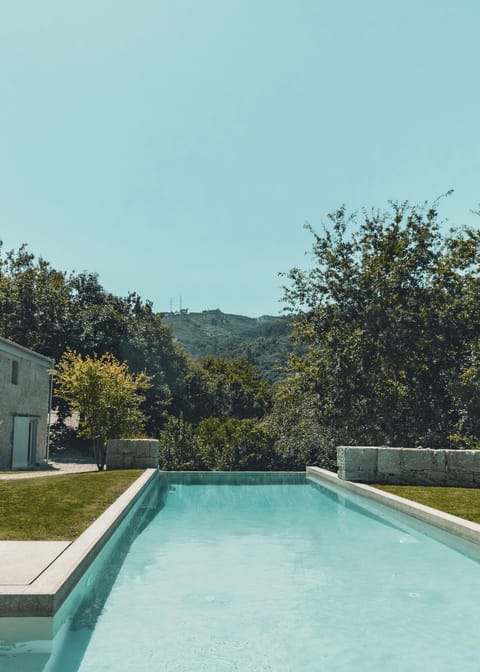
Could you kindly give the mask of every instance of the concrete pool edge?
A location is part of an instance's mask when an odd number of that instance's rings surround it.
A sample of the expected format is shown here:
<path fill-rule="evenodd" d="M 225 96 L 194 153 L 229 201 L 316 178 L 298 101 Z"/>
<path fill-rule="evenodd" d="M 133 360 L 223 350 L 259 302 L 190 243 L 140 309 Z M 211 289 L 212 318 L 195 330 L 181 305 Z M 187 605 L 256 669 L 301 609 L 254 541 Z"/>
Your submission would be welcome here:
<path fill-rule="evenodd" d="M 24 585 L 0 585 L 0 617 L 53 617 L 74 588 L 86 570 L 105 545 L 136 502 L 158 475 L 158 470 L 152 468 L 147 470 L 119 497 L 75 540 L 67 545 L 52 561 L 48 563 L 33 581 Z"/>
<path fill-rule="evenodd" d="M 306 470 L 307 476 L 311 477 L 318 482 L 323 482 L 331 485 L 338 490 L 345 490 L 369 499 L 428 524 L 464 541 L 474 544 L 480 549 L 480 524 L 475 523 L 410 500 L 375 488 L 369 485 L 340 479 L 336 473 L 318 467 L 308 466 Z"/>

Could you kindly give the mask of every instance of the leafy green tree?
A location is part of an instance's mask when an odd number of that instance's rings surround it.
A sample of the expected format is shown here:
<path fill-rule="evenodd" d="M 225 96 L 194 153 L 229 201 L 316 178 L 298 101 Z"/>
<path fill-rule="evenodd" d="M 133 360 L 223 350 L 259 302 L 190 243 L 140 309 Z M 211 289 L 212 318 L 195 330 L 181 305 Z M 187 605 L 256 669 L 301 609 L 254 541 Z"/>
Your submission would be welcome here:
<path fill-rule="evenodd" d="M 343 441 L 372 444 L 417 445 L 445 447 L 458 420 L 455 384 L 471 345 L 480 338 L 480 232 L 470 227 L 443 234 L 436 203 L 422 207 L 393 202 L 388 212 L 364 212 L 361 218 L 341 208 L 330 216 L 330 226 L 320 234 L 309 228 L 313 236 L 313 267 L 308 272 L 293 268 L 287 276 L 290 282 L 285 291 L 285 300 L 296 316 L 296 336 L 309 349 L 305 357 L 293 358 L 292 369 L 301 378 L 303 389 L 314 399 L 320 424 L 340 434 Z"/>
<path fill-rule="evenodd" d="M 119 363 L 113 356 L 108 353 L 98 356 L 83 356 L 68 348 L 54 370 L 56 394 L 67 402 L 71 410 L 80 413 L 79 435 L 92 440 L 95 458 L 100 471 L 104 468 L 106 455 L 106 443 L 109 438 L 121 438 L 131 436 L 142 429 L 145 419 L 139 407 L 145 399 L 142 393 L 149 387 L 149 377 L 144 373 L 130 374 L 127 365 Z"/>
<path fill-rule="evenodd" d="M 304 470 L 309 464 L 332 470 L 336 470 L 336 446 L 344 443 L 340 433 L 328 425 L 321 414 L 318 397 L 314 392 L 303 389 L 301 377 L 297 376 L 292 376 L 276 386 L 273 402 L 273 409 L 265 421 L 265 426 L 274 438 L 275 459 L 273 468 L 285 470 Z"/>
<path fill-rule="evenodd" d="M 453 443 L 462 448 L 475 449 L 480 448 L 480 342 L 478 341 L 472 344 L 470 352 L 458 377 L 454 382 L 454 390 L 458 415 L 458 420 L 450 437 Z"/>
<path fill-rule="evenodd" d="M 128 298 L 118 297 L 106 291 L 101 285 L 96 273 L 83 272 L 77 275 L 72 275 L 69 280 L 71 291 L 71 327 L 69 347 L 74 348 L 83 355 L 95 353 L 100 355 L 108 352 L 123 361 L 121 350 L 122 343 L 128 338 L 128 323 L 130 316 L 130 304 Z"/>
<path fill-rule="evenodd" d="M 182 416 L 178 417 L 170 416 L 160 434 L 160 467 L 167 470 L 204 470 L 221 471 L 244 470 L 271 470 L 274 466 L 276 457 L 274 449 L 273 434 L 255 419 L 204 418 L 196 428 Z"/>
<path fill-rule="evenodd" d="M 203 463 L 207 469 L 228 471 L 237 470 L 248 471 L 269 470 L 273 468 L 274 456 L 273 438 L 267 428 L 261 425 L 254 419 L 215 418 L 211 417 L 201 421 L 198 427 L 197 434 L 199 449 Z"/>
<path fill-rule="evenodd" d="M 151 302 L 141 300 L 139 296 L 132 293 L 127 298 L 128 307 L 125 311 L 126 332 L 119 346 L 119 358 L 128 362 L 130 370 L 134 372 L 146 371 L 151 378 L 151 387 L 146 391 L 145 411 L 148 416 L 147 429 L 151 435 L 157 435 L 164 424 L 168 414 L 177 415 L 184 412 L 187 405 L 185 398 L 187 394 L 186 381 L 190 373 L 190 362 L 184 352 L 174 344 L 171 333 L 171 329 L 164 324 L 161 314 L 154 312 Z"/>
<path fill-rule="evenodd" d="M 20 344 L 58 359 L 67 346 L 69 338 L 71 323 L 70 311 L 71 293 L 70 281 L 66 274 L 53 269 L 48 262 L 41 258 L 37 260 L 28 250 L 26 245 L 22 245 L 17 251 L 11 250 L 3 254 L 1 241 L 0 244 L 0 334 Z"/>
<path fill-rule="evenodd" d="M 214 417 L 227 417 L 239 419 L 262 418 L 269 409 L 271 404 L 271 393 L 270 386 L 260 376 L 258 370 L 243 357 L 233 360 L 208 356 L 201 362 L 206 375 L 206 392 L 208 396 L 209 410 L 208 415 Z"/>
<path fill-rule="evenodd" d="M 160 432 L 159 438 L 160 452 L 160 468 L 166 470 L 181 470 L 188 471 L 205 469 L 199 449 L 197 436 L 193 425 L 182 417 L 169 416 L 164 427 Z"/>
<path fill-rule="evenodd" d="M 17 250 L 3 251 L 0 242 L 0 334 L 59 361 L 67 347 L 84 356 L 111 354 L 121 361 L 126 361 L 132 373 L 144 371 L 151 377 L 151 385 L 145 392 L 144 408 L 147 416 L 147 431 L 154 436 L 163 426 L 168 412 L 175 414 L 182 412 L 195 414 L 198 400 L 189 400 L 189 384 L 195 377 L 189 358 L 174 344 L 170 328 L 163 323 L 162 315 L 153 311 L 151 302 L 142 300 L 137 294 L 131 293 L 124 297 L 115 296 L 104 289 L 95 273 L 66 274 L 55 270 L 43 259 L 36 259 L 24 244 Z M 55 395 L 54 402 L 61 422 L 68 412 L 64 401 Z"/>

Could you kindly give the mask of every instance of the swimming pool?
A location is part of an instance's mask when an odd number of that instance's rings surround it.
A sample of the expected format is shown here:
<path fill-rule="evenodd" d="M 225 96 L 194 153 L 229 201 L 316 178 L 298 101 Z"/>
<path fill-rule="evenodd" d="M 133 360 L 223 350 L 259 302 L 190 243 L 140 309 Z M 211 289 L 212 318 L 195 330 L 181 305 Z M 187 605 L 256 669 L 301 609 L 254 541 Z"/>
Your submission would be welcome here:
<path fill-rule="evenodd" d="M 67 619 L 42 659 L 32 642 L 17 653 L 4 644 L 0 670 L 56 672 L 149 671 L 182 672 L 272 672 L 323 671 L 342 672 L 478 670 L 480 665 L 476 642 L 480 612 L 480 566 L 476 560 L 430 538 L 428 529 L 377 504 L 359 505 L 357 498 L 346 497 L 309 479 L 303 475 L 260 475 L 247 480 L 242 476 L 221 486 L 222 476 L 215 475 L 216 485 L 198 483 L 172 474 L 167 501 L 135 538 L 105 549 L 91 586 L 80 587 L 87 597 L 75 614 Z M 108 567 L 112 576 L 103 578 Z"/>

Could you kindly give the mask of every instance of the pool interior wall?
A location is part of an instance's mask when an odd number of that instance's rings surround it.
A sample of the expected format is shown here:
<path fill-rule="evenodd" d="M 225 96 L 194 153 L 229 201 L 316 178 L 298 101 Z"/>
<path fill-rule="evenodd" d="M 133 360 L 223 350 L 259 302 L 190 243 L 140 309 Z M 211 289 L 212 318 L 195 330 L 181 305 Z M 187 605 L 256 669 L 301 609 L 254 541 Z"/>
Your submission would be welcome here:
<path fill-rule="evenodd" d="M 305 471 L 295 472 L 284 472 L 280 471 L 272 472 L 255 472 L 257 471 L 231 472 L 193 471 L 189 471 L 167 472 L 159 472 L 166 477 L 169 484 L 200 485 L 240 485 L 305 484 L 307 475 Z"/>
<path fill-rule="evenodd" d="M 425 533 L 441 543 L 473 558 L 480 559 L 480 525 L 475 523 L 404 498 L 378 489 L 366 484 L 342 480 L 335 473 L 316 467 L 307 467 L 306 474 L 309 480 L 331 490 L 341 496 L 346 505 L 355 503 L 368 512 L 385 510 L 388 516 L 402 524 L 407 524 L 413 528 Z"/>
<path fill-rule="evenodd" d="M 113 520 L 107 515 L 108 524 L 104 527 L 102 535 L 85 559 L 81 554 L 77 564 L 72 565 L 72 573 L 63 577 L 64 581 L 59 594 L 39 594 L 37 605 L 33 605 L 32 616 L 16 615 L 17 604 L 23 595 L 3 595 L 2 613 L 6 614 L 11 606 L 14 615 L 0 616 L 0 644 L 7 642 L 12 643 L 25 641 L 50 642 L 56 634 L 70 614 L 78 609 L 84 595 L 95 596 L 99 591 L 93 578 L 98 578 L 104 593 L 107 586 L 111 585 L 132 541 L 164 505 L 168 485 L 160 479 L 158 470 L 152 470 L 141 477 L 144 482 L 140 491 L 135 493 L 130 501 L 119 507 L 114 504 L 117 518 Z M 29 601 L 34 601 L 36 596 L 32 594 Z M 55 596 L 57 608 L 53 609 Z M 44 649 L 48 644 L 39 646 Z M 82 545 L 80 536 L 78 540 Z"/>

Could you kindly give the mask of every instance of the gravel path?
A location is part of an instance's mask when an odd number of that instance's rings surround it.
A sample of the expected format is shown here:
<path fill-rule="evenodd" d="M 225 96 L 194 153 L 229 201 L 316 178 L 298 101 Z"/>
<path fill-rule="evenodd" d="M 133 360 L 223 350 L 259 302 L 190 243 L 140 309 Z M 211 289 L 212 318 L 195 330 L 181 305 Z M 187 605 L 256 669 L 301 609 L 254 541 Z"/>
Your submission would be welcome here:
<path fill-rule="evenodd" d="M 67 457 L 63 458 L 56 457 L 50 460 L 41 468 L 25 471 L 0 474 L 0 480 L 33 478 L 60 475 L 61 474 L 90 472 L 98 470 L 96 464 L 91 462 L 84 458 L 71 458 Z"/>

